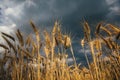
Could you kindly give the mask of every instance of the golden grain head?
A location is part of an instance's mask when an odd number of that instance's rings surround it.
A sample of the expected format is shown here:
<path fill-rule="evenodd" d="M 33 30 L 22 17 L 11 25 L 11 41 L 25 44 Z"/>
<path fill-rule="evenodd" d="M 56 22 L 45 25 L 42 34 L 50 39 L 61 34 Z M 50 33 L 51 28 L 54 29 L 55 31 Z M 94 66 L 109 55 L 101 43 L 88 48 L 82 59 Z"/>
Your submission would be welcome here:
<path fill-rule="evenodd" d="M 29 35 L 26 39 L 25 41 L 25 45 L 26 45 L 30 46 L 32 38 L 31 40 L 31 37 L 33 36 Z"/>
<path fill-rule="evenodd" d="M 101 46 L 101 41 L 99 39 L 95 39 L 97 40 L 94 40 L 95 47 L 97 51 L 100 51 L 102 49 Z"/>
<path fill-rule="evenodd" d="M 25 45 L 24 44 L 24 41 L 23 36 L 19 29 L 18 29 L 16 33 L 16 35 L 18 39 L 21 46 Z"/>
<path fill-rule="evenodd" d="M 30 22 L 31 26 L 36 34 L 38 34 L 38 30 L 36 26 L 35 25 L 32 20 Z"/>
<path fill-rule="evenodd" d="M 112 36 L 112 34 L 109 30 L 104 27 L 101 27 L 102 30 L 106 32 L 109 36 Z"/>
<path fill-rule="evenodd" d="M 90 32 L 90 27 L 87 22 L 84 22 L 84 26 L 83 24 L 84 28 L 84 40 L 88 42 L 89 42 L 91 38 L 90 39 L 91 35 L 90 37 L 91 30 Z"/>
<path fill-rule="evenodd" d="M 84 39 L 82 39 L 81 42 L 81 46 L 84 47 L 85 43 Z"/>
<path fill-rule="evenodd" d="M 107 39 L 100 35 L 99 36 L 105 43 L 109 49 L 112 49 L 112 47 L 109 41 L 109 38 Z"/>
<path fill-rule="evenodd" d="M 44 38 L 45 36 L 45 44 L 47 47 L 51 47 L 51 40 L 50 36 L 47 31 L 44 31 L 44 36 L 45 34 Z"/>
<path fill-rule="evenodd" d="M 64 47 L 67 48 L 71 46 L 71 39 L 68 35 L 64 35 Z"/>
<path fill-rule="evenodd" d="M 27 52 L 29 51 L 22 49 L 24 48 L 21 48 L 22 52 L 27 56 L 31 58 L 33 58 L 33 57 L 30 52 Z"/>
<path fill-rule="evenodd" d="M 53 36 L 57 33 L 58 22 L 55 22 L 52 32 Z"/>
<path fill-rule="evenodd" d="M 88 23 L 86 22 L 84 22 L 84 27 L 85 33 L 86 31 L 89 35 L 90 33 L 90 27 Z"/>
<path fill-rule="evenodd" d="M 7 43 L 10 49 L 11 47 L 15 53 L 16 55 L 17 53 L 15 46 L 6 38 L 6 37 L 2 36 L 3 38 Z"/>
<path fill-rule="evenodd" d="M 100 28 L 102 25 L 102 23 L 98 23 L 97 27 L 96 28 L 96 32 L 94 33 L 99 34 L 100 32 Z"/>
<path fill-rule="evenodd" d="M 14 41 L 15 41 L 15 38 L 10 35 L 6 33 L 2 32 L 2 36 L 3 35 L 9 38 Z"/>
<path fill-rule="evenodd" d="M 44 51 L 47 58 L 48 58 L 48 57 L 50 53 L 50 52 L 49 48 L 48 48 L 44 46 Z"/>
<path fill-rule="evenodd" d="M 5 49 L 9 49 L 6 45 L 0 44 L 0 48 L 1 47 Z"/>
<path fill-rule="evenodd" d="M 119 32 L 120 30 L 120 28 L 119 28 L 115 26 L 110 24 L 106 25 L 110 28 L 113 28 L 111 29 L 117 32 Z"/>

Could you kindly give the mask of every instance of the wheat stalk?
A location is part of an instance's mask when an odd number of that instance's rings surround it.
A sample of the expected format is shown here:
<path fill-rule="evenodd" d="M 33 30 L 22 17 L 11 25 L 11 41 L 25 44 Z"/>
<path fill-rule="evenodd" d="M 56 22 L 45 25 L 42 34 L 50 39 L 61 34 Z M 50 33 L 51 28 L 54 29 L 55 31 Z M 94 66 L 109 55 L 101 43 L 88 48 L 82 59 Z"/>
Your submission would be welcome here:
<path fill-rule="evenodd" d="M 10 48 L 12 48 L 14 51 L 16 55 L 17 53 L 15 46 L 6 38 L 6 37 L 2 36 L 5 41 L 6 41 Z"/>
<path fill-rule="evenodd" d="M 10 35 L 3 32 L 2 33 L 3 35 L 9 38 L 14 41 L 15 41 L 14 37 L 13 37 Z"/>
<path fill-rule="evenodd" d="M 16 33 L 16 35 L 19 41 L 21 46 L 24 46 L 24 40 L 22 34 L 19 29 L 18 29 Z"/>
<path fill-rule="evenodd" d="M 101 29 L 105 31 L 109 36 L 113 36 L 112 35 L 110 31 L 107 31 L 109 30 L 104 27 L 101 27 Z"/>
<path fill-rule="evenodd" d="M 101 23 L 97 23 L 99 24 L 97 25 L 95 33 L 98 34 L 100 33 L 100 29 L 102 25 L 102 21 Z"/>
<path fill-rule="evenodd" d="M 8 47 L 2 44 L 0 44 L 0 48 L 1 47 L 5 49 L 10 49 Z"/>

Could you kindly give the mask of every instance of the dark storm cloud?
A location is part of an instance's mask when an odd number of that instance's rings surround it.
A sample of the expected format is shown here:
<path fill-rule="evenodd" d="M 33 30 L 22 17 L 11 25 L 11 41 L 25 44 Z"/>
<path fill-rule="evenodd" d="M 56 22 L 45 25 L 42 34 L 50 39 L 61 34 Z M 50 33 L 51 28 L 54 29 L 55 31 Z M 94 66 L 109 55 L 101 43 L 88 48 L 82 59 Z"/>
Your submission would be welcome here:
<path fill-rule="evenodd" d="M 17 23 L 16 24 L 24 26 L 24 27 L 28 25 L 28 21 L 31 19 L 34 20 L 35 23 L 39 25 L 50 26 L 52 26 L 53 22 L 57 19 L 60 20 L 60 21 L 63 25 L 64 26 L 68 29 L 72 29 L 72 32 L 76 31 L 75 32 L 80 30 L 80 22 L 83 17 L 84 17 L 91 21 L 95 20 L 98 21 L 103 20 L 108 13 L 109 7 L 110 6 L 106 5 L 106 1 L 104 0 L 68 0 L 50 0 L 28 0 L 28 2 L 27 2 L 24 0 L 13 0 L 14 2 L 14 4 L 19 4 L 14 6 L 19 7 L 21 7 L 17 9 L 20 9 L 22 14 L 21 16 L 20 14 L 20 18 L 18 21 L 18 19 L 13 17 L 13 21 Z M 74 26 L 74 30 L 73 28 Z"/>
<path fill-rule="evenodd" d="M 91 28 L 94 29 L 94 28 L 98 22 L 102 21 L 109 22 L 119 22 L 116 20 L 120 20 L 120 14 L 119 16 L 120 10 L 120 0 L 1 0 L 0 3 L 0 13 L 2 17 L 0 21 L 0 22 L 3 21 L 7 22 L 2 25 L 7 24 L 4 29 L 7 30 L 13 29 L 12 31 L 15 29 L 13 28 L 18 28 L 22 30 L 26 33 L 30 33 L 31 32 L 31 28 L 30 30 L 28 21 L 31 19 L 35 22 L 36 25 L 42 27 L 40 26 L 50 29 L 52 25 L 53 26 L 55 20 L 59 20 L 62 25 L 62 28 L 70 31 L 73 35 L 76 35 L 74 39 L 73 38 L 74 45 L 73 43 L 74 50 L 78 59 L 79 60 L 82 60 L 83 59 L 83 55 L 79 55 L 81 52 L 79 51 L 82 51 L 80 46 L 78 43 L 81 37 L 83 37 L 82 26 L 81 28 L 80 22 L 83 22 L 83 18 L 84 18 L 91 24 Z M 8 22 L 9 23 L 12 27 L 8 26 Z M 2 26 L 2 27 L 3 28 L 5 26 Z M 10 27 L 9 29 L 7 28 Z M 81 56 L 81 59 L 80 58 L 80 56 Z"/>
<path fill-rule="evenodd" d="M 60 20 L 60 22 L 64 25 L 62 26 L 66 28 L 64 29 L 69 29 L 71 32 L 79 37 L 82 31 L 81 30 L 80 23 L 82 20 L 82 18 L 84 18 L 91 24 L 95 23 L 94 24 L 94 26 L 95 26 L 97 22 L 104 21 L 102 20 L 108 21 L 110 16 L 114 14 L 113 13 L 110 9 L 110 6 L 112 9 L 113 3 L 112 5 L 108 5 L 106 1 L 107 0 L 71 0 L 67 1 L 63 0 L 49 0 L 51 1 L 43 0 L 34 0 L 35 6 L 32 6 L 24 5 L 23 13 L 25 13 L 21 16 L 23 17 L 21 20 L 23 20 L 18 22 L 21 24 L 26 23 L 31 19 L 33 19 L 34 20 L 36 24 L 46 26 L 52 26 L 54 22 L 56 19 Z M 116 19 L 115 15 L 114 17 L 113 15 L 112 19 L 114 18 Z M 118 5 L 118 2 L 117 2 L 113 4 L 115 5 L 117 3 Z M 24 17 L 24 20 L 23 19 Z"/>
<path fill-rule="evenodd" d="M 80 37 L 82 33 L 81 28 L 80 22 L 84 21 L 81 19 L 85 18 L 90 24 L 94 24 L 94 26 L 95 26 L 97 22 L 102 21 L 109 21 L 116 20 L 117 17 L 119 17 L 119 15 L 115 15 L 120 11 L 118 11 L 120 7 L 119 5 L 120 1 L 118 0 L 81 0 L 44 0 L 2 0 L 0 1 L 2 4 L 2 8 L 4 8 L 4 18 L 7 18 L 7 20 L 10 20 L 6 22 L 11 22 L 15 24 L 16 24 L 17 28 L 19 28 L 26 32 L 31 32 L 28 27 L 29 25 L 29 20 L 31 19 L 39 26 L 47 27 L 48 28 L 53 25 L 53 24 L 55 20 L 59 20 L 62 24 L 63 28 L 68 29 L 74 34 L 78 37 Z"/>
<path fill-rule="evenodd" d="M 18 19 L 17 17 L 13 16 L 10 15 L 9 17 L 18 25 L 24 24 L 25 26 L 31 18 L 32 19 L 36 22 L 36 23 L 40 25 L 41 24 L 46 24 L 47 26 L 56 19 L 60 20 L 62 24 L 63 22 L 65 26 L 73 27 L 73 24 L 76 29 L 77 29 L 80 21 L 83 17 L 87 17 L 85 18 L 92 20 L 98 19 L 97 20 L 102 20 L 109 12 L 109 7 L 106 2 L 106 0 L 48 0 L 50 1 L 46 0 L 15 0 L 9 1 L 11 0 L 5 0 L 3 4 L 6 4 L 7 7 L 17 8 L 16 11 L 16 12 L 20 12 L 22 14 L 19 14 L 20 18 Z M 98 18 L 99 16 L 99 19 Z"/>

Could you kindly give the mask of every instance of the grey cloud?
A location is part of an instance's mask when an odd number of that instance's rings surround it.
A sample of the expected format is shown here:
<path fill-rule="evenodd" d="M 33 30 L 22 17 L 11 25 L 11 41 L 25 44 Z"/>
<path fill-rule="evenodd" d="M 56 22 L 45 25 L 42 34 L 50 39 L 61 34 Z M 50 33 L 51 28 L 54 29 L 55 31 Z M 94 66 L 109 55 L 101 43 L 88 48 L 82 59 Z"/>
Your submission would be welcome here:
<path fill-rule="evenodd" d="M 35 23 L 36 25 L 42 27 L 40 26 L 45 27 L 49 29 L 53 26 L 55 20 L 61 20 L 59 21 L 63 24 L 62 27 L 64 29 L 69 29 L 72 34 L 77 36 L 73 39 L 76 42 L 73 44 L 75 52 L 78 53 L 77 49 L 80 45 L 78 43 L 80 38 L 83 37 L 82 26 L 81 28 L 80 22 L 84 21 L 81 19 L 84 18 L 90 23 L 92 27 L 91 27 L 93 30 L 96 24 L 97 23 L 101 21 L 108 21 L 115 22 L 118 20 L 120 21 L 119 15 L 113 15 L 115 14 L 119 14 L 114 11 L 115 10 L 110 8 L 113 8 L 114 6 L 118 6 L 116 7 L 120 8 L 120 0 L 114 0 L 116 1 L 110 0 L 6 0 L 6 2 L 2 0 L 0 3 L 2 2 L 2 8 L 0 5 L 1 9 L 7 10 L 6 9 L 10 8 L 12 9 L 11 12 L 9 15 L 2 15 L 3 20 L 12 24 L 16 24 L 16 28 L 18 28 L 27 33 L 31 32 L 31 29 L 29 29 L 29 23 L 28 23 L 31 18 Z M 18 14 L 18 16 L 14 16 L 16 15 L 12 14 L 12 11 L 13 9 L 13 12 Z M 110 3 L 109 3 L 110 1 L 114 1 Z M 27 1 L 31 1 L 32 2 L 27 2 Z M 3 23 L 6 24 L 8 23 Z M 0 13 L 1 15 L 1 11 Z M 0 21 L 1 23 L 1 19 Z M 9 13 L 9 10 L 8 11 Z M 6 19 L 7 18 L 9 19 Z M 78 54 L 77 55 L 78 57 Z"/>
<path fill-rule="evenodd" d="M 14 21 L 18 24 L 20 25 L 21 24 L 26 24 L 26 22 L 27 22 L 31 19 L 35 20 L 35 22 L 38 21 L 37 23 L 42 23 L 46 22 L 46 24 L 51 20 L 56 19 L 54 18 L 60 19 L 64 22 L 63 18 L 67 19 L 71 18 L 75 17 L 73 18 L 78 18 L 79 16 L 79 19 L 85 16 L 89 16 L 102 13 L 107 12 L 108 6 L 106 6 L 106 4 L 104 0 L 99 0 L 101 1 L 95 0 L 90 1 L 88 0 L 71 0 L 67 1 L 63 0 L 48 0 L 50 1 L 46 0 L 30 0 L 33 1 L 36 5 L 37 6 L 32 6 L 28 7 L 28 4 L 27 4 L 25 0 L 12 0 L 14 1 L 10 1 L 8 2 L 12 2 L 6 5 L 14 7 L 22 6 L 23 9 L 21 9 L 22 11 L 21 20 L 17 20 L 17 18 L 12 17 L 13 21 Z M 26 4 L 23 5 L 23 3 L 26 3 Z M 68 21 L 70 20 L 65 20 Z M 72 19 L 71 20 L 72 22 Z"/>
<path fill-rule="evenodd" d="M 104 18 L 100 16 L 106 16 L 108 13 L 109 6 L 107 5 L 106 4 L 105 0 L 94 0 L 90 1 L 86 0 L 71 0 L 67 1 L 63 0 L 49 0 L 51 1 L 44 0 L 33 0 L 35 1 L 31 0 L 37 5 L 35 6 L 33 6 L 27 7 L 27 3 L 26 5 L 24 5 L 23 13 L 25 13 L 20 17 L 22 17 L 21 21 L 18 22 L 19 25 L 19 23 L 22 24 L 26 24 L 26 22 L 27 22 L 31 19 L 33 19 L 38 25 L 42 24 L 46 26 L 48 26 L 49 23 L 51 27 L 51 23 L 49 22 L 54 22 L 56 18 L 57 19 L 62 21 L 60 22 L 64 24 L 64 26 L 68 26 L 68 28 L 70 28 L 74 27 L 76 31 L 77 30 L 80 30 L 79 26 L 80 26 L 79 24 L 80 20 L 84 17 L 91 18 L 90 20 L 94 19 L 101 20 Z M 99 16 L 102 18 L 98 19 L 98 17 Z M 75 31 L 73 30 L 72 30 L 73 32 Z"/>
<path fill-rule="evenodd" d="M 109 22 L 111 22 L 115 23 L 120 21 L 119 17 L 120 19 L 120 0 L 113 0 L 115 1 L 111 0 L 106 0 L 107 3 L 109 7 L 109 12 L 106 16 L 106 18 L 107 18 Z"/>
<path fill-rule="evenodd" d="M 44 26 L 49 27 L 47 26 L 52 26 L 54 21 L 57 19 L 63 24 L 63 28 L 65 28 L 71 30 L 72 33 L 77 35 L 79 38 L 81 33 L 82 35 L 81 27 L 80 23 L 84 17 L 87 19 L 90 24 L 96 23 L 100 21 L 107 20 L 109 20 L 110 15 L 114 14 L 112 12 L 111 14 L 110 7 L 114 5 L 118 5 L 119 1 L 120 0 L 117 0 L 108 4 L 108 3 L 106 2 L 110 0 L 65 0 L 45 0 L 15 0 L 9 1 L 11 0 L 6 0 L 6 3 L 4 0 L 2 5 L 5 6 L 13 8 L 13 10 L 16 10 L 15 13 L 19 12 L 22 13 L 18 15 L 19 17 L 19 18 L 15 16 L 11 15 L 7 15 L 8 18 L 12 20 L 11 21 L 15 23 L 18 27 L 19 28 L 25 31 L 25 32 L 29 32 L 30 30 L 27 29 L 29 25 L 29 20 L 31 19 L 39 26 Z M 31 5 L 26 1 L 31 1 L 32 4 Z M 35 5 L 32 5 L 33 4 Z"/>

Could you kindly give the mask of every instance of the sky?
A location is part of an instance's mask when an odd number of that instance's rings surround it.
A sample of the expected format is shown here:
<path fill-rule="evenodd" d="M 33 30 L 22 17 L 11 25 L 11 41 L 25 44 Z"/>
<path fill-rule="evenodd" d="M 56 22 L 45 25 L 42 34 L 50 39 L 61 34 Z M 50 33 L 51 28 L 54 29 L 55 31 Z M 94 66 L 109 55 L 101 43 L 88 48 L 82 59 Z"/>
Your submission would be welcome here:
<path fill-rule="evenodd" d="M 51 29 L 54 24 L 54 23 L 57 19 L 61 24 L 62 29 L 68 32 L 69 33 L 70 31 L 73 36 L 74 36 L 73 41 L 73 45 L 76 57 L 78 57 L 78 61 L 79 59 L 83 59 L 83 55 L 80 55 L 82 51 L 79 44 L 78 44 L 80 39 L 83 38 L 83 34 L 81 22 L 83 22 L 83 17 L 86 21 L 87 20 L 91 27 L 91 29 L 95 29 L 96 24 L 99 22 L 103 21 L 107 23 L 111 23 L 115 24 L 119 26 L 120 20 L 120 0 L 0 0 L 0 32 L 13 33 L 16 29 L 20 29 L 21 30 L 25 33 L 31 33 L 31 31 L 29 23 L 30 20 L 34 20 L 32 21 L 37 25 L 39 29 Z"/>

